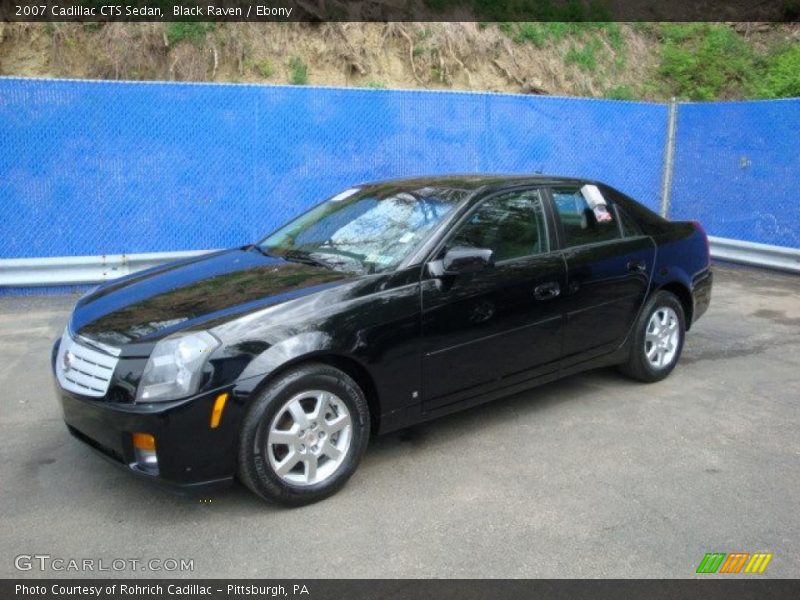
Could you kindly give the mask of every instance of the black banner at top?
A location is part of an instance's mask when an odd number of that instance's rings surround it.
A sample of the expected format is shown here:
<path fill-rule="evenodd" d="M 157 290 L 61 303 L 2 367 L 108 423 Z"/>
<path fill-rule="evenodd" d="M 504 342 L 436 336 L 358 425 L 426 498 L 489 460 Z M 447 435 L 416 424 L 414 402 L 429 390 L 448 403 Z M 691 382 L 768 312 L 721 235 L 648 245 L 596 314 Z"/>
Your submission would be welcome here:
<path fill-rule="evenodd" d="M 797 21 L 800 17 L 800 0 L 429 0 L 0 0 L 0 19 L 7 21 L 32 22 L 70 21 L 85 22 L 157 22 L 193 20 L 209 22 L 328 21 L 579 21 L 587 22 L 618 21 L 766 21 L 776 22 Z"/>

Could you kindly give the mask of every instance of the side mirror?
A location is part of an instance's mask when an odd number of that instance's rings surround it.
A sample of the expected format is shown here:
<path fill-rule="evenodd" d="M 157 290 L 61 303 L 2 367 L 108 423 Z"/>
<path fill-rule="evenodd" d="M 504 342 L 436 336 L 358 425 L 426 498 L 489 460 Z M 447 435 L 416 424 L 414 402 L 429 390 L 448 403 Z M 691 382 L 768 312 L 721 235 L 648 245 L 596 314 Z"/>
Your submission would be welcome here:
<path fill-rule="evenodd" d="M 494 266 L 493 250 L 489 249 L 466 247 L 455 247 L 448 250 L 443 258 L 429 263 L 428 267 L 430 274 L 434 277 L 450 276 L 462 274 L 478 272 Z"/>

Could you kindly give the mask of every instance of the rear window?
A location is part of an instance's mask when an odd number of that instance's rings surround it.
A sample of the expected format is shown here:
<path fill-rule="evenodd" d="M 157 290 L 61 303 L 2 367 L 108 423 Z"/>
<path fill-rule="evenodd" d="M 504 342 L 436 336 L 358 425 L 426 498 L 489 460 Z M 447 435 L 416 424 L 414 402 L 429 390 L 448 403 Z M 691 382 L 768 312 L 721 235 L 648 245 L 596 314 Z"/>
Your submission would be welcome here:
<path fill-rule="evenodd" d="M 609 201 L 614 203 L 626 213 L 646 235 L 658 235 L 666 231 L 669 226 L 669 222 L 657 214 L 633 199 L 619 191 L 604 184 L 601 188 L 604 195 Z"/>

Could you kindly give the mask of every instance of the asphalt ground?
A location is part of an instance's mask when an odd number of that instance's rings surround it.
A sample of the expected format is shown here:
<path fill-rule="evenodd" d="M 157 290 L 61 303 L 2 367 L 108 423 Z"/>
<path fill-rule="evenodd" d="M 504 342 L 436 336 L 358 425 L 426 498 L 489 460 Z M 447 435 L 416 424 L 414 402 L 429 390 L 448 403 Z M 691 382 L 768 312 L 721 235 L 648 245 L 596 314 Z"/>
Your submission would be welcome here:
<path fill-rule="evenodd" d="M 254 577 L 273 578 L 386 577 L 692 577 L 706 552 L 770 552 L 774 555 L 762 577 L 800 577 L 800 277 L 741 268 L 717 267 L 711 308 L 688 335 L 681 364 L 665 382 L 648 385 L 628 381 L 612 369 L 597 370 L 378 439 L 372 443 L 359 470 L 341 493 L 316 505 L 290 510 L 266 504 L 238 485 L 207 498 L 178 497 L 120 471 L 70 437 L 62 421 L 49 370 L 50 344 L 61 331 L 76 296 L 0 297 L 0 577 Z M 179 573 L 126 568 L 119 572 L 81 572 L 15 568 L 15 556 L 48 555 L 52 558 L 102 561 L 107 569 L 114 560 L 192 560 L 193 570 Z"/>

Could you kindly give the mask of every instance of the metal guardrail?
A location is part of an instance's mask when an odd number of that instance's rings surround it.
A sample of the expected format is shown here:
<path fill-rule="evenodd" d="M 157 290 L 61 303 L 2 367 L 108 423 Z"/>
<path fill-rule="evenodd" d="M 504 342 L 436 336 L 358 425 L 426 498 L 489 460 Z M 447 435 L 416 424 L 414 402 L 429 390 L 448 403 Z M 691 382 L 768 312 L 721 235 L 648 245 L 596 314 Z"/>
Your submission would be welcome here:
<path fill-rule="evenodd" d="M 0 287 L 22 287 L 94 284 L 111 280 L 144 269 L 173 261 L 202 255 L 214 250 L 112 255 L 39 258 L 0 259 Z M 714 259 L 779 270 L 800 273 L 800 249 L 767 245 L 709 236 L 711 255 Z"/>
<path fill-rule="evenodd" d="M 710 254 L 713 259 L 791 272 L 800 274 L 800 249 L 749 242 L 709 236 Z"/>
<path fill-rule="evenodd" d="M 212 250 L 90 256 L 0 259 L 0 287 L 21 287 L 93 284 L 105 282 L 141 270 L 169 262 L 201 255 Z"/>

